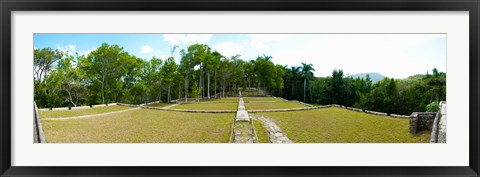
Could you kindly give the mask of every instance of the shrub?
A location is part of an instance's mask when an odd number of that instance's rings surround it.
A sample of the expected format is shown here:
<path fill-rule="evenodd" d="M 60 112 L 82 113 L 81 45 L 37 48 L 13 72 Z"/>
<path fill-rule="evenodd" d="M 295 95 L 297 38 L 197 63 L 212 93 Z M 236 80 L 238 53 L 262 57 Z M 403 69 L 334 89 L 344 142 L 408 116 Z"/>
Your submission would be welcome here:
<path fill-rule="evenodd" d="M 425 108 L 427 112 L 438 112 L 439 110 L 439 103 L 434 101 L 435 102 L 432 102 L 425 107 L 427 108 Z"/>

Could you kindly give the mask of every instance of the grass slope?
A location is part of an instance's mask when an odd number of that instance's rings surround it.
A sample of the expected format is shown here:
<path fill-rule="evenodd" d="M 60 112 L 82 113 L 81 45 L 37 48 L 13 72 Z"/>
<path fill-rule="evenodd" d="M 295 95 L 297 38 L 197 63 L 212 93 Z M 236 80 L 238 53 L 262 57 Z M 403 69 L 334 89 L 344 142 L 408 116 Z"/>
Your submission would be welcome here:
<path fill-rule="evenodd" d="M 259 143 L 270 143 L 269 136 L 268 132 L 267 131 L 263 126 L 262 122 L 257 120 L 253 120 L 253 124 L 255 128 Z"/>
<path fill-rule="evenodd" d="M 238 97 L 228 97 L 230 98 L 225 98 L 213 99 L 207 100 L 209 99 L 201 100 L 199 101 L 201 102 L 225 102 L 230 103 L 228 102 L 234 103 L 238 103 L 239 99 Z"/>
<path fill-rule="evenodd" d="M 108 115 L 102 117 L 59 121 L 55 121 L 43 120 L 42 123 L 45 135 L 48 143 L 228 143 L 231 130 L 231 122 L 235 114 L 214 114 L 192 113 L 177 112 L 141 109 L 118 114 Z"/>
<path fill-rule="evenodd" d="M 164 107 L 169 106 L 174 104 L 172 103 L 153 103 L 155 104 L 150 104 L 145 106 L 156 107 L 161 107 L 159 108 Z"/>
<path fill-rule="evenodd" d="M 284 100 L 280 98 L 270 97 L 245 97 L 247 98 L 243 98 L 244 102 L 248 102 L 263 101 L 284 101 Z"/>
<path fill-rule="evenodd" d="M 260 110 L 275 109 L 279 109 L 294 108 L 298 108 L 307 107 L 303 105 L 296 102 L 280 102 L 262 103 L 257 103 L 251 102 L 249 103 L 245 103 L 245 108 L 248 110 Z"/>
<path fill-rule="evenodd" d="M 238 104 L 239 103 L 221 103 L 203 104 L 197 104 L 194 103 L 190 104 L 183 104 L 171 107 L 173 109 L 181 109 L 198 110 L 237 110 Z"/>
<path fill-rule="evenodd" d="M 327 108 L 325 109 L 320 109 L 301 111 L 266 113 L 258 113 L 272 118 L 275 122 L 292 141 L 298 143 L 420 143 L 429 143 L 430 131 L 425 131 L 417 135 L 413 135 L 409 134 L 409 119 L 399 119 L 373 115 L 346 110 L 338 108 Z"/>
<path fill-rule="evenodd" d="M 68 117 L 72 117 L 88 115 L 105 113 L 129 109 L 133 109 L 131 107 L 112 105 L 113 106 L 98 107 L 82 109 L 74 110 L 55 110 L 39 111 L 40 118 L 53 118 Z"/>

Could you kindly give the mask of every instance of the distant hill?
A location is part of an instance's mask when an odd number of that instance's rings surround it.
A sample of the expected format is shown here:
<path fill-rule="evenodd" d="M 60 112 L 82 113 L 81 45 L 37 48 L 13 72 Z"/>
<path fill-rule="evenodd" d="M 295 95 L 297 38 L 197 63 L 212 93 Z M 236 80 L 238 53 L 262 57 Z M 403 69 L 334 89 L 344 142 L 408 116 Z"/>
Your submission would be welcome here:
<path fill-rule="evenodd" d="M 384 78 L 386 77 L 384 76 L 379 73 L 371 72 L 373 73 L 360 73 L 351 75 L 352 78 L 363 78 L 365 79 L 367 75 L 368 74 L 373 83 L 377 82 L 383 79 Z"/>

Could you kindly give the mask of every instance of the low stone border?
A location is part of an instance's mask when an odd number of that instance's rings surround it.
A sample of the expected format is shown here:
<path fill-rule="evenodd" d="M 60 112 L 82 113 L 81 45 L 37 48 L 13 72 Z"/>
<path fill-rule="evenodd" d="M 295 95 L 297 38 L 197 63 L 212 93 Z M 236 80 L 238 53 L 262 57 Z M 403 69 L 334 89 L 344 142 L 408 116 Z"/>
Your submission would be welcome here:
<path fill-rule="evenodd" d="M 437 112 L 437 114 L 435 116 L 433 123 L 431 135 L 430 139 L 430 143 L 437 143 L 438 131 L 438 124 L 440 115 L 441 114 Z"/>
<path fill-rule="evenodd" d="M 140 107 L 140 105 L 136 105 L 123 103 L 117 103 L 117 105 L 131 107 Z"/>
<path fill-rule="evenodd" d="M 248 113 L 265 112 L 279 112 L 294 111 L 298 111 L 307 110 L 323 108 L 325 107 L 307 107 L 305 108 L 295 108 L 281 109 L 277 109 L 261 110 L 247 110 Z"/>
<path fill-rule="evenodd" d="M 36 102 L 34 102 L 34 137 L 34 143 L 47 143 L 45 137 L 42 126 L 39 115 L 37 105 L 36 107 Z"/>
<path fill-rule="evenodd" d="M 233 137 L 234 139 L 234 131 L 235 127 L 234 129 L 235 118 L 233 118 L 232 121 L 232 126 L 230 135 L 229 139 L 229 143 L 233 143 L 234 142 Z"/>
<path fill-rule="evenodd" d="M 298 111 L 316 109 L 328 108 L 333 107 L 350 110 L 374 115 L 391 117 L 392 118 L 409 119 L 410 117 L 411 116 L 407 115 L 390 114 L 390 116 L 386 113 L 367 110 L 363 110 L 358 108 L 348 107 L 336 104 L 325 105 L 321 106 L 315 106 L 308 104 L 295 100 L 291 100 L 288 102 L 296 102 L 309 107 L 303 108 L 296 108 L 280 109 L 258 110 L 247 110 L 248 113 L 263 112 L 277 112 Z M 178 109 L 164 108 L 136 105 L 120 103 L 114 103 L 117 105 L 133 107 L 139 107 L 149 109 L 163 110 L 170 111 L 184 112 L 203 113 L 234 113 L 237 111 L 233 110 L 196 110 Z M 199 103 L 181 103 L 178 105 L 183 104 L 197 104 Z M 247 103 L 262 103 L 260 102 L 244 102 Z M 207 104 L 210 104 L 211 102 L 206 103 Z M 222 103 L 226 103 L 224 102 L 219 102 Z M 205 104 L 205 103 L 201 103 L 200 104 Z"/>
<path fill-rule="evenodd" d="M 161 103 L 161 101 L 155 101 L 153 102 L 146 103 L 144 104 L 140 104 L 140 106 L 146 106 L 152 104 Z"/>
<path fill-rule="evenodd" d="M 406 115 L 391 114 L 390 113 L 390 117 L 396 118 L 409 119 L 410 117 Z"/>
<path fill-rule="evenodd" d="M 296 102 L 305 106 L 310 107 L 316 107 L 310 104 L 305 103 L 297 100 L 292 100 L 288 102 Z"/>
<path fill-rule="evenodd" d="M 237 111 L 235 110 L 196 110 L 180 109 L 162 108 L 157 107 L 143 106 L 139 106 L 142 108 L 148 109 L 163 110 L 168 111 L 183 112 L 200 113 L 234 113 Z"/>
<path fill-rule="evenodd" d="M 284 101 L 246 101 L 243 103 L 282 103 L 286 101 Z"/>
<path fill-rule="evenodd" d="M 126 112 L 129 111 L 140 109 L 141 108 L 134 108 L 130 109 L 124 110 L 119 111 L 111 112 L 96 114 L 80 116 L 70 117 L 51 118 L 44 118 L 40 120 L 51 120 L 60 121 L 65 120 L 80 119 L 96 117 L 101 116 L 113 114 Z"/>
<path fill-rule="evenodd" d="M 250 118 L 251 119 L 250 122 L 252 126 L 254 137 L 254 143 L 259 143 L 259 141 L 256 131 L 254 124 L 254 120 Z"/>
<path fill-rule="evenodd" d="M 369 114 L 384 116 L 388 116 L 388 114 L 386 113 L 373 111 L 367 110 L 363 111 L 366 113 L 371 113 Z"/>
<path fill-rule="evenodd" d="M 238 103 L 238 101 L 234 101 L 222 102 L 215 102 L 211 101 L 213 102 L 182 102 L 177 104 L 212 104 L 227 103 Z"/>
<path fill-rule="evenodd" d="M 324 105 L 327 106 L 334 107 L 344 109 L 360 112 L 361 112 L 374 115 L 383 116 L 391 117 L 392 118 L 408 119 L 411 117 L 408 115 L 390 114 L 390 116 L 386 113 L 373 111 L 367 110 L 363 110 L 358 108 L 348 107 L 340 105 L 334 104 L 330 104 L 332 105 Z"/>
<path fill-rule="evenodd" d="M 92 107 L 88 106 L 81 106 L 75 107 L 71 107 L 70 106 L 71 110 L 84 109 L 100 107 L 106 107 L 106 104 L 100 104 L 98 105 L 92 105 Z M 67 107 L 58 107 L 56 108 L 52 108 L 52 111 L 61 110 L 69 110 L 69 108 Z M 50 111 L 50 109 L 48 108 L 41 108 L 36 110 L 40 111 Z M 118 105 L 118 103 L 108 103 L 109 107 L 111 105 Z"/>

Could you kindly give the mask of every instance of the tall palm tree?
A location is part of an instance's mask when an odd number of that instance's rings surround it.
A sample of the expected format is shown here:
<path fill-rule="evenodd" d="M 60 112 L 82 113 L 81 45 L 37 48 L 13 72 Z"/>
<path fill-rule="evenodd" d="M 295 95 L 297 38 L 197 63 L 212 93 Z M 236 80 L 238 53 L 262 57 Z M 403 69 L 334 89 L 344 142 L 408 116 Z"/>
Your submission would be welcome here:
<path fill-rule="evenodd" d="M 295 92 L 295 86 L 296 80 L 300 77 L 298 77 L 300 74 L 300 69 L 301 69 L 300 67 L 292 66 L 291 65 L 292 83 L 292 95 L 295 99 L 297 98 Z"/>
<path fill-rule="evenodd" d="M 304 102 L 306 102 L 306 88 L 307 80 L 311 80 L 309 79 L 313 78 L 313 72 L 311 72 L 316 70 L 314 69 L 312 64 L 307 64 L 302 62 L 301 65 L 302 63 L 301 70 L 302 78 L 304 78 Z"/>

